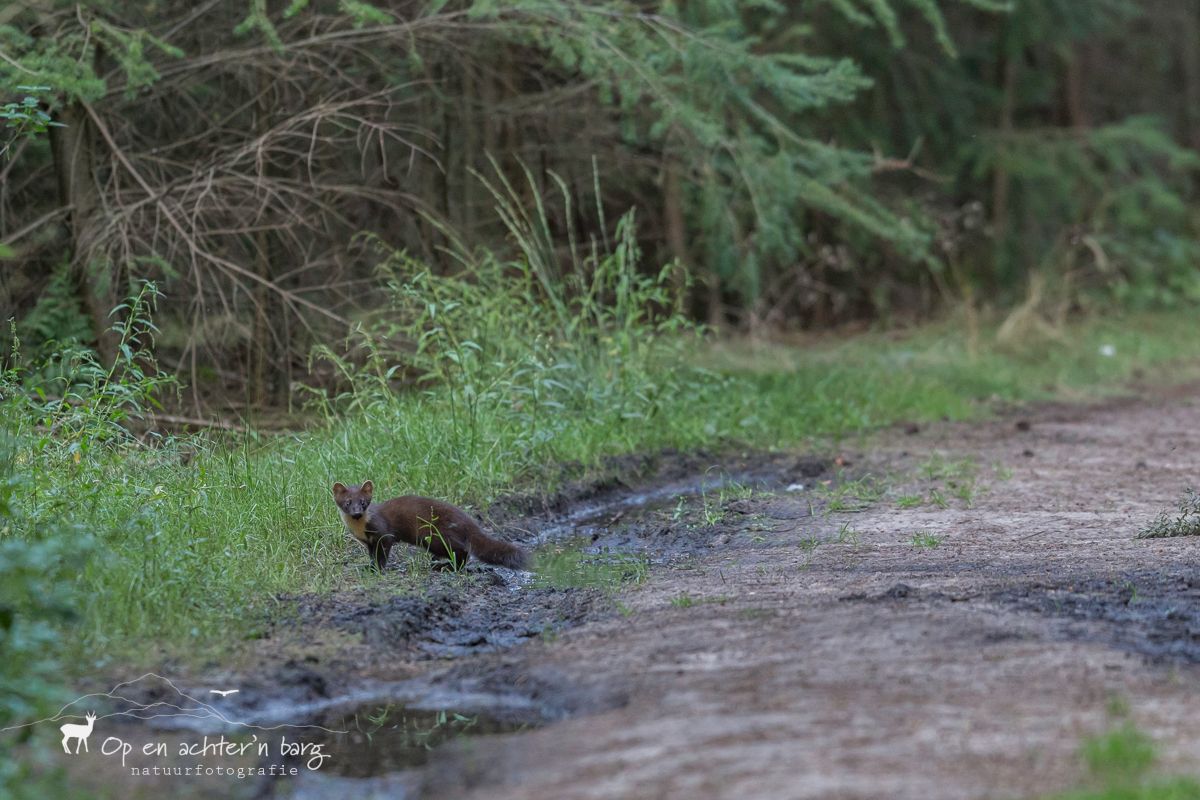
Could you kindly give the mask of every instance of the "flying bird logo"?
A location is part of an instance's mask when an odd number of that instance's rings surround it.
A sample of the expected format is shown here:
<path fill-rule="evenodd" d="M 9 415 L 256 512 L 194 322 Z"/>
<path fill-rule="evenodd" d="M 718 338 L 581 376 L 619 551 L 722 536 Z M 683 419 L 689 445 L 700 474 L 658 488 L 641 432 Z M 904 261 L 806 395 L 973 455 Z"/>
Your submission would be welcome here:
<path fill-rule="evenodd" d="M 210 694 L 216 694 L 225 697 L 232 694 L 237 693 L 241 690 L 237 689 L 234 689 L 232 690 L 210 690 Z"/>

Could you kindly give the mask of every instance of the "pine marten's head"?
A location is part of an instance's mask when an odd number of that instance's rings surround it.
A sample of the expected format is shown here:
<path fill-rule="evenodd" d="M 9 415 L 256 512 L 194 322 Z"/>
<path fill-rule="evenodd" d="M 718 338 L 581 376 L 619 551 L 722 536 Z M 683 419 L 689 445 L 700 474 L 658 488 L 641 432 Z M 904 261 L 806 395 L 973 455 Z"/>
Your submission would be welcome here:
<path fill-rule="evenodd" d="M 339 509 L 350 519 L 355 521 L 362 520 L 365 515 L 372 500 L 373 490 L 373 482 L 369 480 L 358 486 L 347 486 L 339 482 L 333 484 L 332 491 L 335 502 Z"/>

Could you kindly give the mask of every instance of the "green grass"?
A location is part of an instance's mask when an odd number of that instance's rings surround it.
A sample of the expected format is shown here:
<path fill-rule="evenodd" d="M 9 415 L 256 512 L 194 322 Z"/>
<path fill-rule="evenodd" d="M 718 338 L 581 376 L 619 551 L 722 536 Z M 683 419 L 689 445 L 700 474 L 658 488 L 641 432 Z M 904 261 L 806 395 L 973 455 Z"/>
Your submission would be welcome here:
<path fill-rule="evenodd" d="M 1200 800 L 1200 783 L 1191 778 L 1172 778 L 1158 777 L 1151 774 L 1157 755 L 1153 742 L 1130 723 L 1125 722 L 1100 735 L 1086 739 L 1079 750 L 1087 772 L 1087 787 L 1045 798 L 1043 800 Z"/>
<path fill-rule="evenodd" d="M 918 467 L 920 475 L 928 481 L 944 481 L 948 484 L 969 481 L 973 479 L 977 473 L 977 466 L 974 460 L 969 458 L 949 460 L 941 452 L 935 452 L 921 463 Z"/>
<path fill-rule="evenodd" d="M 868 474 L 860 478 L 846 481 L 839 476 L 830 487 L 824 489 L 819 492 L 825 499 L 825 513 L 865 511 L 885 495 L 885 487 L 880 480 Z"/>
<path fill-rule="evenodd" d="M 933 549 L 938 547 L 942 541 L 940 537 L 938 537 L 927 531 L 920 531 L 912 535 L 910 542 L 913 547 L 917 549 Z"/>
<path fill-rule="evenodd" d="M 835 538 L 836 543 L 847 544 L 857 547 L 861 539 L 861 533 L 850 527 L 849 523 L 843 523 L 840 527 Z"/>
<path fill-rule="evenodd" d="M 1115 389 L 1136 370 L 1193 359 L 1200 355 L 1195 309 L 1153 314 L 1108 314 L 1079 321 L 1064 330 L 1061 340 L 1023 346 L 1001 346 L 992 342 L 988 333 L 974 355 L 969 354 L 960 328 L 953 321 L 926 326 L 899 337 L 893 334 L 866 334 L 843 340 L 817 339 L 803 349 L 740 343 L 721 345 L 705 357 L 705 364 L 757 377 L 767 387 L 794 375 L 805 375 L 812 389 L 823 394 L 826 389 L 844 392 L 848 402 L 838 417 L 846 429 L 905 420 L 964 419 L 979 414 L 979 399 L 1013 402 L 1053 398 L 1087 400 Z M 878 371 L 859 392 L 850 385 L 855 371 L 869 366 Z M 1189 369 L 1169 375 L 1173 380 L 1195 377 L 1198 373 L 1194 363 Z M 1098 350 L 1105 343 L 1113 346 L 1115 355 L 1106 357 Z M 903 409 L 911 413 L 889 413 Z"/>
<path fill-rule="evenodd" d="M 1111 386 L 1135 369 L 1200 357 L 1200 337 L 1178 335 L 1195 317 L 1185 313 L 1091 319 L 1068 330 L 1064 342 L 1025 352 L 985 346 L 972 356 L 952 327 L 934 327 L 899 338 L 871 335 L 794 350 L 771 349 L 771 365 L 745 355 L 748 345 L 711 345 L 695 337 L 678 318 L 653 319 L 645 309 L 664 306 L 661 280 L 630 278 L 631 254 L 596 266 L 598 290 L 570 301 L 545 301 L 542 284 L 506 265 L 476 265 L 476 285 L 419 273 L 393 289 L 399 300 L 421 303 L 397 315 L 410 325 L 362 335 L 355 343 L 367 356 L 352 364 L 328 352 L 348 387 L 342 395 L 322 402 L 326 423 L 284 435 L 166 438 L 141 442 L 96 432 L 100 411 L 109 414 L 128 400 L 51 409 L 17 390 L 19 375 L 6 377 L 4 479 L 19 483 L 12 516 L 0 516 L 3 537 L 45 538 L 53 531 L 95 543 L 90 559 L 69 547 L 74 588 L 86 599 L 71 637 L 88 656 L 77 667 L 84 672 L 110 658 L 152 662 L 162 657 L 149 643 L 162 644 L 173 654 L 212 654 L 260 625 L 283 595 L 328 591 L 369 580 L 358 568 L 367 558 L 343 533 L 328 489 L 333 481 L 375 480 L 377 494 L 427 493 L 479 509 L 512 490 L 552 489 L 559 472 L 554 465 L 573 461 L 595 470 L 607 456 L 664 449 L 792 448 L 855 435 L 901 420 L 971 419 L 986 415 L 992 401 L 1020 401 Z M 546 585 L 611 585 L 645 572 L 645 564 L 604 564 L 565 550 L 539 559 Z M 834 488 L 830 500 L 851 509 L 877 501 L 882 491 L 870 480 Z M 394 384 L 396 364 L 410 364 L 424 377 L 416 388 Z M 723 496 L 704 497 L 707 516 L 718 517 Z M 384 344 L 396 340 L 422 342 L 418 351 Z M 962 476 L 962 465 L 934 465 L 935 470 Z M 1113 343 L 1117 357 L 1098 356 L 1100 343 Z"/>

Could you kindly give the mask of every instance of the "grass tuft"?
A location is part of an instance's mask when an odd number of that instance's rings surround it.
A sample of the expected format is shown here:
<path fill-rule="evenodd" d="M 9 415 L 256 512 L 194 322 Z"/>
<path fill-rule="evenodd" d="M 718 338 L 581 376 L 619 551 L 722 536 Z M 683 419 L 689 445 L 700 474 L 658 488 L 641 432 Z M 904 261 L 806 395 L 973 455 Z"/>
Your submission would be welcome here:
<path fill-rule="evenodd" d="M 1191 778 L 1170 778 L 1156 777 L 1151 774 L 1157 758 L 1156 749 L 1151 739 L 1127 721 L 1102 734 L 1085 740 L 1080 749 L 1080 755 L 1087 769 L 1087 781 L 1091 787 L 1050 796 L 1045 800 L 1200 800 L 1200 783 Z"/>
<path fill-rule="evenodd" d="M 915 549 L 934 549 L 941 545 L 942 539 L 928 531 L 920 531 L 912 535 L 910 542 Z"/>
<path fill-rule="evenodd" d="M 1146 526 L 1138 533 L 1137 538 L 1161 538 L 1200 535 L 1200 493 L 1189 487 L 1180 502 L 1176 511 L 1162 511 L 1157 518 Z"/>

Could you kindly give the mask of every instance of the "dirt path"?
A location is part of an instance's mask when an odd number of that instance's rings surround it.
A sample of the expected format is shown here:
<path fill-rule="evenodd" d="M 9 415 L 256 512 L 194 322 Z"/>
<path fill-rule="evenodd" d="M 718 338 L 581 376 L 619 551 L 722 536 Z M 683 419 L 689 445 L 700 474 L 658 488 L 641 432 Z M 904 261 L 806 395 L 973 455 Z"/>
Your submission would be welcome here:
<path fill-rule="evenodd" d="M 746 485 L 770 484 L 770 493 L 712 487 L 709 458 L 673 455 L 628 465 L 657 471 L 658 485 L 585 487 L 548 512 L 512 506 L 495 521 L 511 536 L 551 549 L 582 534 L 583 552 L 643 553 L 650 558 L 645 580 L 616 590 L 538 585 L 509 571 L 482 569 L 465 576 L 390 569 L 381 582 L 362 579 L 362 552 L 348 541 L 346 589 L 327 596 L 291 598 L 290 609 L 243 658 L 189 684 L 239 686 L 239 693 L 213 701 L 229 716 L 266 725 L 308 719 L 352 731 L 329 739 L 330 764 L 279 783 L 183 784 L 97 772 L 98 781 L 132 800 L 150 796 L 319 798 L 462 797 L 562 800 L 566 798 L 1033 798 L 1078 783 L 1080 740 L 1111 726 L 1114 703 L 1159 744 L 1163 772 L 1200 774 L 1200 538 L 1136 540 L 1136 531 L 1200 478 L 1200 387 L 1089 407 L 1050 407 L 993 422 L 892 430 L 837 463 L 789 456 L 722 461 L 720 467 Z M 132 693 L 142 702 L 172 700 L 174 689 L 149 682 Z M 123 739 L 159 736 L 128 722 Z M 694 495 L 696 475 L 709 487 Z"/>
<path fill-rule="evenodd" d="M 534 798 L 634 797 L 959 798 L 1028 797 L 1070 786 L 1081 773 L 1076 754 L 1081 736 L 1103 730 L 1111 698 L 1127 701 L 1133 721 L 1160 743 L 1167 772 L 1200 772 L 1200 578 L 1197 539 L 1134 540 L 1136 530 L 1200 477 L 1200 393 L 1180 391 L 1166 397 L 1086 409 L 1054 408 L 980 426 L 948 425 L 909 435 L 897 433 L 855 467 L 889 475 L 886 496 L 862 512 L 810 516 L 806 493 L 740 500 L 724 532 L 730 543 L 680 568 L 664 570 L 622 597 L 628 613 L 566 631 L 556 640 L 478 658 L 451 674 L 518 686 L 568 686 L 598 709 L 531 732 L 476 739 L 438 754 L 422 776 L 422 795 Z M 901 509 L 899 498 L 938 490 L 947 502 Z M 967 495 L 972 471 L 979 487 L 970 507 L 952 492 Z"/>

